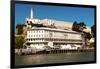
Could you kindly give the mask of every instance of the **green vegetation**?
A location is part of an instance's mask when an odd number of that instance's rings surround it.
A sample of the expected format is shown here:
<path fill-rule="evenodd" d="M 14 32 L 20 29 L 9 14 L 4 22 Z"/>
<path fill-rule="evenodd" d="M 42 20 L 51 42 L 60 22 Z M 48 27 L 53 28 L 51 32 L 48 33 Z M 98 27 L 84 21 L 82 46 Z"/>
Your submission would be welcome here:
<path fill-rule="evenodd" d="M 90 43 L 89 48 L 95 47 L 94 43 Z"/>
<path fill-rule="evenodd" d="M 24 37 L 20 36 L 21 37 L 15 37 L 15 47 L 16 49 L 20 49 L 23 48 L 23 44 L 25 41 L 24 42 Z"/>
<path fill-rule="evenodd" d="M 90 40 L 92 37 L 93 36 L 89 33 L 84 32 L 84 36 L 85 38 Z"/>
<path fill-rule="evenodd" d="M 94 24 L 91 28 L 91 32 L 93 37 L 95 37 L 95 26 Z"/>
<path fill-rule="evenodd" d="M 72 29 L 73 31 L 82 32 L 83 29 L 86 29 L 86 24 L 83 22 L 77 23 L 76 20 L 73 24 Z"/>
<path fill-rule="evenodd" d="M 91 33 L 93 38 L 95 39 L 96 30 L 96 26 L 94 25 L 92 26 L 91 27 Z M 95 40 L 94 42 L 90 44 L 90 47 L 95 47 Z"/>
<path fill-rule="evenodd" d="M 23 32 L 23 30 L 24 24 L 17 24 L 16 27 L 17 31 L 17 35 L 21 35 Z"/>
<path fill-rule="evenodd" d="M 86 32 L 82 30 L 86 29 L 86 24 L 83 22 L 77 23 L 76 21 L 73 23 L 72 30 L 75 31 L 82 33 L 82 37 L 85 38 L 85 44 L 87 45 L 88 40 L 90 40 L 92 36 L 91 36 L 90 32 Z"/>

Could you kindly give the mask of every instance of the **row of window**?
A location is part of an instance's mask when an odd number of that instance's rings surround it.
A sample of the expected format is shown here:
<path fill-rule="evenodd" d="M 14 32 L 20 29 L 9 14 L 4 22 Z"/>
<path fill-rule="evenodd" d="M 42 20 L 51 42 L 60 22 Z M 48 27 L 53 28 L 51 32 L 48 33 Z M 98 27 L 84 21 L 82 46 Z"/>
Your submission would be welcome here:
<path fill-rule="evenodd" d="M 28 35 L 29 38 L 34 37 L 43 37 L 43 35 Z"/>
<path fill-rule="evenodd" d="M 27 39 L 27 41 L 44 41 L 44 39 L 38 39 L 40 40 L 36 39 Z"/>
<path fill-rule="evenodd" d="M 33 31 L 28 31 L 28 33 L 43 33 L 43 30 L 35 30 Z"/>
<path fill-rule="evenodd" d="M 49 33 L 60 34 L 69 34 L 67 33 L 59 32 L 55 31 L 57 32 L 52 31 L 42 30 L 31 30 L 33 31 L 28 31 L 28 33 L 44 33 L 42 32 Z M 72 33 L 71 32 L 71 34 L 72 34 Z"/>
<path fill-rule="evenodd" d="M 68 39 L 81 39 L 81 37 L 79 36 L 57 36 L 53 35 L 55 36 L 51 35 L 53 36 L 47 35 L 40 35 L 36 34 L 38 35 L 27 35 L 27 38 L 44 38 L 42 37 L 49 38 L 59 38 L 63 39 L 61 38 Z"/>
<path fill-rule="evenodd" d="M 48 38 L 46 37 L 51 38 L 53 37 L 54 38 L 65 38 L 67 37 L 57 36 L 53 35 L 55 36 L 47 35 L 43 36 L 45 35 L 29 35 L 26 37 L 31 38 L 35 37 L 38 38 L 43 37 Z"/>
<path fill-rule="evenodd" d="M 82 42 L 82 40 L 70 40 L 72 39 L 67 40 L 63 40 L 51 39 L 53 40 L 49 39 L 27 39 L 27 41 L 63 41 L 61 42 L 65 41 L 64 42 L 68 41 L 73 42 Z"/>
<path fill-rule="evenodd" d="M 46 31 L 42 30 L 34 30 L 32 31 L 28 31 L 27 35 L 28 34 L 39 33 L 48 33 L 46 34 L 52 33 L 53 34 L 54 32 L 54 36 L 60 35 L 60 34 L 65 36 L 72 35 L 77 36 L 75 35 L 79 35 L 81 34 L 69 33 L 57 32 Z"/>

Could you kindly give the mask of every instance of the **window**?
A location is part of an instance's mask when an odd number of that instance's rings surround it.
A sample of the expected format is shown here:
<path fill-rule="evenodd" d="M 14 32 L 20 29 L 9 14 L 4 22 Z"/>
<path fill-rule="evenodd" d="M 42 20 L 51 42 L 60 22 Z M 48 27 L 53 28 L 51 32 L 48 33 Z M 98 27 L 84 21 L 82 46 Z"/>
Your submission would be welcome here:
<path fill-rule="evenodd" d="M 31 33 L 31 31 L 28 32 Z"/>
<path fill-rule="evenodd" d="M 27 22 L 28 24 L 28 21 Z"/>
<path fill-rule="evenodd" d="M 32 21 L 29 22 L 32 23 Z"/>
<path fill-rule="evenodd" d="M 37 37 L 39 36 L 37 35 L 36 35 Z"/>
<path fill-rule="evenodd" d="M 53 36 L 52 32 L 50 32 L 49 35 L 51 38 Z"/>
<path fill-rule="evenodd" d="M 43 34 L 43 29 L 42 32 Z"/>
<path fill-rule="evenodd" d="M 33 33 L 33 31 L 30 32 Z"/>
<path fill-rule="evenodd" d="M 31 40 L 32 42 L 32 39 Z"/>

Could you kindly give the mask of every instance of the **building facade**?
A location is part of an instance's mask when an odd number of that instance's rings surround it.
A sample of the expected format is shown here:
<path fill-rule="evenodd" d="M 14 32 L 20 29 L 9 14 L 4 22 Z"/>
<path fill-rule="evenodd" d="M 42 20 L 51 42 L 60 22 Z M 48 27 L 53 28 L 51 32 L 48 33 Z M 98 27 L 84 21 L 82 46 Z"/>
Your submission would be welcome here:
<path fill-rule="evenodd" d="M 36 47 L 37 49 L 44 50 L 45 48 L 45 46 L 49 46 L 51 48 L 55 48 L 57 47 L 64 48 L 62 47 L 67 48 L 69 44 L 72 48 L 72 46 L 77 46 L 77 47 L 82 45 L 83 44 L 82 39 L 82 37 L 80 33 L 73 31 L 64 30 L 52 28 L 38 27 L 33 27 L 33 28 L 27 31 L 26 42 L 30 45 L 28 46 L 32 48 Z"/>

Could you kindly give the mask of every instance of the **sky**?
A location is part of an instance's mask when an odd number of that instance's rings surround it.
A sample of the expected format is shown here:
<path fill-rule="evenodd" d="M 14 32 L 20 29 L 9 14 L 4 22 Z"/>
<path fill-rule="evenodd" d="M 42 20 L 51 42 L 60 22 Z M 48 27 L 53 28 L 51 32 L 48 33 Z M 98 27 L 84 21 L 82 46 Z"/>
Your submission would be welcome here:
<path fill-rule="evenodd" d="M 94 23 L 94 8 L 90 8 L 76 7 L 61 6 L 57 6 L 45 5 L 41 5 L 31 4 L 33 5 L 25 4 L 16 4 L 15 7 L 15 25 L 18 24 L 24 24 L 25 22 L 26 17 L 30 17 L 30 11 L 32 7 L 33 11 L 33 18 L 38 19 L 45 19 L 45 18 L 49 19 L 60 20 L 68 22 L 74 22 L 75 21 L 80 22 L 84 22 L 87 26 L 91 27 Z"/>

